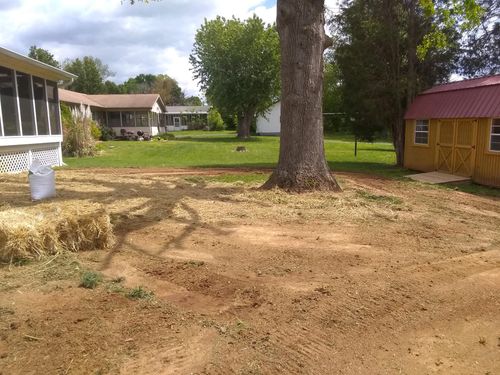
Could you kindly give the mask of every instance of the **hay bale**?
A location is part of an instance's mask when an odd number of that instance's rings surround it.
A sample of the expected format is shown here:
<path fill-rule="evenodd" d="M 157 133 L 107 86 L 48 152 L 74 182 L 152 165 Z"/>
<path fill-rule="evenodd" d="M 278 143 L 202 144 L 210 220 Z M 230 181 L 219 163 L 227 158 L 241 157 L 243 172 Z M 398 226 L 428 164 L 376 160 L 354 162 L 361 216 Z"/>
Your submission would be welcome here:
<path fill-rule="evenodd" d="M 9 208 L 0 211 L 0 261 L 7 262 L 16 259 L 25 259 L 36 258 L 46 255 L 58 253 L 62 251 L 70 251 L 74 252 L 108 248 L 112 246 L 114 238 L 109 215 L 102 206 L 95 204 L 75 202 L 41 204 L 34 207 L 20 208 L 13 209 Z"/>

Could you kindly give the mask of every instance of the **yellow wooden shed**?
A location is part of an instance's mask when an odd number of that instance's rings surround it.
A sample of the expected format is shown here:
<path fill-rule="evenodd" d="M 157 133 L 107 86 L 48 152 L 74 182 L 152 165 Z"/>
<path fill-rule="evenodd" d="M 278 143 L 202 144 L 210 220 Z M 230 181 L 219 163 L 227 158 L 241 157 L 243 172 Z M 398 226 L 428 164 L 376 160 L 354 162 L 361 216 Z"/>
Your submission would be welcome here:
<path fill-rule="evenodd" d="M 475 182 L 500 188 L 500 75 L 495 75 L 436 86 L 417 96 L 405 115 L 406 126 L 404 164 L 406 168 L 424 172 L 439 171 L 470 178 Z"/>

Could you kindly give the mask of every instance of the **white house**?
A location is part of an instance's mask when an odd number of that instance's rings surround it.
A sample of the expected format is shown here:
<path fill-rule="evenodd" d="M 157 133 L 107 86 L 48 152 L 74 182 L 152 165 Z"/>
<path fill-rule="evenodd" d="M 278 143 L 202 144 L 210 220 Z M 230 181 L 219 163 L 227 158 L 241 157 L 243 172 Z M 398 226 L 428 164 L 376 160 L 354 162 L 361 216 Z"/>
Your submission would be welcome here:
<path fill-rule="evenodd" d="M 112 129 L 116 135 L 120 135 L 122 129 L 128 132 L 134 133 L 141 131 L 152 136 L 156 135 L 163 130 L 161 122 L 165 107 L 161 98 L 158 94 L 110 94 L 96 95 L 84 94 L 60 88 L 59 93 L 61 102 L 73 107 L 83 105 L 89 107 L 94 120 Z"/>
<path fill-rule="evenodd" d="M 165 106 L 159 94 L 112 94 L 96 95 L 84 94 L 60 88 L 59 93 L 61 102 L 73 107 L 83 105 L 89 107 L 94 120 L 112 129 L 116 135 L 120 135 L 123 130 L 134 133 L 141 131 L 153 136 L 161 132 L 194 129 L 203 129 L 207 127 L 207 117 L 210 106 Z"/>
<path fill-rule="evenodd" d="M 265 114 L 257 117 L 256 124 L 256 133 L 259 135 L 279 135 L 281 126 L 280 120 L 281 108 L 281 103 L 277 102 L 269 108 Z"/>
<path fill-rule="evenodd" d="M 210 108 L 209 106 L 167 106 L 165 110 L 165 120 L 164 124 L 166 128 L 166 131 L 173 131 L 193 129 L 202 129 L 206 128 L 208 124 L 207 120 L 208 112 Z"/>
<path fill-rule="evenodd" d="M 62 136 L 61 121 L 59 107 L 58 86 L 69 83 L 77 76 L 1 47 L 0 48 L 0 172 L 19 172 L 27 170 L 33 159 L 38 159 L 45 165 L 58 166 L 62 164 L 62 155 L 61 148 Z"/>

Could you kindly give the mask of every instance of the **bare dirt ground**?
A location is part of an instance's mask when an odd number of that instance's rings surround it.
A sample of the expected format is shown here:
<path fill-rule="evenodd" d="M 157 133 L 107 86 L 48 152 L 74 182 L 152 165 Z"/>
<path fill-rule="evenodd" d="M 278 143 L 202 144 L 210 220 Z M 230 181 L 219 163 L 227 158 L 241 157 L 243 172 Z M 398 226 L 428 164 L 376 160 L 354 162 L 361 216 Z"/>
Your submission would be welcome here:
<path fill-rule="evenodd" d="M 359 175 L 340 174 L 344 193 L 289 195 L 277 191 L 263 192 L 245 183 L 221 183 L 208 172 L 193 177 L 195 171 L 137 170 L 88 170 L 84 171 L 58 171 L 58 202 L 69 205 L 78 199 L 101 203 L 110 211 L 118 243 L 113 250 L 58 255 L 20 265 L 0 266 L 0 375 L 10 374 L 459 374 L 500 374 L 500 200 L 406 182 Z M 0 208 L 31 206 L 25 176 L 0 176 Z M 103 273 L 104 281 L 95 289 L 78 288 L 82 270 L 94 270 Z M 133 300 L 127 294 L 138 285 L 155 296 Z"/>

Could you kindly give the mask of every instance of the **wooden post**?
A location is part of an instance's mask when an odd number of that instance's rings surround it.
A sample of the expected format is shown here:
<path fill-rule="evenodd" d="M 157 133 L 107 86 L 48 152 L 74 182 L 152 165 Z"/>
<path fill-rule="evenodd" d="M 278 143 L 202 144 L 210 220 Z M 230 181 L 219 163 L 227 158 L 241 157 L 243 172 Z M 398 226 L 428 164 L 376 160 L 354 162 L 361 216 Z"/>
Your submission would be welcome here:
<path fill-rule="evenodd" d="M 358 149 L 357 140 L 357 135 L 355 135 L 355 145 L 354 152 L 354 156 L 357 157 L 357 147 Z"/>

